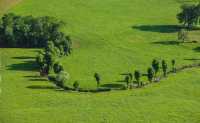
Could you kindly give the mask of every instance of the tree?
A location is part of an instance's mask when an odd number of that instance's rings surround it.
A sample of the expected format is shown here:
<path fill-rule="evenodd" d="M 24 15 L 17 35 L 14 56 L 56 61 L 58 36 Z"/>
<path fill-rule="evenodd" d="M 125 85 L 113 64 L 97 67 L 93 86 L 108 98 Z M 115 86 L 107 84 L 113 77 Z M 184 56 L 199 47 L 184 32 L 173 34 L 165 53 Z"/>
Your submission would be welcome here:
<path fill-rule="evenodd" d="M 55 55 L 54 55 L 50 52 L 46 52 L 44 56 L 45 64 L 46 62 L 49 72 L 48 73 L 51 71 L 56 60 Z"/>
<path fill-rule="evenodd" d="M 130 81 L 130 76 L 128 75 L 125 76 L 125 81 L 127 85 L 127 89 L 128 89 Z"/>
<path fill-rule="evenodd" d="M 41 66 L 40 71 L 40 76 L 45 76 L 49 74 L 49 68 L 47 64 L 45 63 Z"/>
<path fill-rule="evenodd" d="M 148 68 L 147 72 L 148 74 L 147 73 L 148 79 L 148 81 L 151 83 L 153 79 L 154 75 L 154 72 L 152 68 Z"/>
<path fill-rule="evenodd" d="M 186 30 L 182 29 L 178 32 L 178 40 L 184 43 L 186 39 L 187 41 L 188 38 L 188 32 Z"/>
<path fill-rule="evenodd" d="M 41 69 L 44 64 L 44 55 L 41 51 L 36 57 L 36 63 L 39 65 L 40 69 Z"/>
<path fill-rule="evenodd" d="M 140 80 L 141 74 L 140 72 L 136 70 L 134 74 L 136 82 L 137 82 L 138 86 L 139 88 L 141 84 Z"/>
<path fill-rule="evenodd" d="M 64 71 L 64 69 L 61 63 L 57 62 L 56 62 L 53 67 L 55 73 L 61 73 L 59 72 Z"/>
<path fill-rule="evenodd" d="M 159 65 L 159 61 L 155 59 L 154 59 L 152 63 L 152 67 L 154 71 L 154 77 L 156 77 L 158 72 L 159 72 L 159 67 L 160 69 Z"/>
<path fill-rule="evenodd" d="M 75 81 L 73 85 L 74 89 L 77 91 L 79 88 L 79 81 Z"/>
<path fill-rule="evenodd" d="M 165 78 L 167 75 L 167 64 L 165 60 L 162 60 L 162 68 L 164 76 Z"/>
<path fill-rule="evenodd" d="M 198 5 L 193 5 L 185 4 L 181 6 L 181 12 L 177 14 L 177 19 L 178 19 L 180 23 L 184 23 L 182 24 L 188 28 L 193 28 L 191 27 L 198 23 L 200 14 L 199 11 L 200 7 L 199 3 Z"/>
<path fill-rule="evenodd" d="M 175 74 L 176 72 L 176 66 L 175 68 L 176 61 L 174 59 L 171 61 L 172 65 L 172 70 Z"/>
<path fill-rule="evenodd" d="M 97 72 L 96 74 L 95 72 L 94 77 L 97 83 L 97 87 L 101 86 L 100 85 L 101 78 L 99 74 Z"/>

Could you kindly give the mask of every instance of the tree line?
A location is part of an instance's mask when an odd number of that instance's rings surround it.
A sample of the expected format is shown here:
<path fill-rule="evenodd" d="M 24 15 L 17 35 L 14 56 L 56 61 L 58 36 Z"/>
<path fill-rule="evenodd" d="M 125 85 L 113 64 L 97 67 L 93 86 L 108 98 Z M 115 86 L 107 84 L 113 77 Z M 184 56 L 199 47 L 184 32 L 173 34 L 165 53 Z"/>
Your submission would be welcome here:
<path fill-rule="evenodd" d="M 62 32 L 60 30 L 61 26 L 65 24 L 64 23 L 52 17 L 47 16 L 41 17 L 26 16 L 22 16 L 16 15 L 12 13 L 10 13 L 3 15 L 3 16 L 0 20 L 0 44 L 2 47 L 6 47 L 33 48 L 42 48 L 47 46 L 48 41 L 52 41 L 57 49 L 59 50 L 61 54 L 66 55 L 70 53 L 71 47 L 71 41 L 69 37 Z"/>
<path fill-rule="evenodd" d="M 125 75 L 124 81 L 126 84 L 127 85 L 123 87 L 123 89 L 127 89 L 132 88 L 136 85 L 136 87 L 143 87 L 145 84 L 145 82 L 140 79 L 144 76 L 146 76 L 148 81 L 148 83 L 157 82 L 159 82 L 162 77 L 168 77 L 166 76 L 170 73 L 176 73 L 177 69 L 176 66 L 176 62 L 175 60 L 171 60 L 171 66 L 170 71 L 167 62 L 164 60 L 160 61 L 156 59 L 154 59 L 151 64 L 151 68 L 150 66 L 147 70 L 147 73 L 143 74 L 138 70 L 136 70 L 132 73 L 127 73 L 129 74 Z M 56 86 L 65 90 L 66 90 L 70 89 L 70 87 L 66 85 L 69 80 L 69 75 L 66 71 L 65 73 L 64 70 L 61 64 L 57 63 L 52 67 L 54 74 L 50 74 L 48 77 L 49 81 L 53 82 Z M 94 73 L 94 78 L 96 81 L 97 86 L 97 90 L 95 91 L 109 91 L 112 89 L 108 88 L 103 88 L 99 85 L 101 85 L 102 78 L 100 74 L 98 73 Z M 82 91 L 85 89 L 82 89 L 79 87 L 80 85 L 79 81 L 75 81 L 72 88 L 71 89 L 77 91 Z M 162 70 L 162 75 L 158 75 L 161 69 Z M 88 91 L 90 92 L 92 90 L 87 90 L 88 93 Z"/>

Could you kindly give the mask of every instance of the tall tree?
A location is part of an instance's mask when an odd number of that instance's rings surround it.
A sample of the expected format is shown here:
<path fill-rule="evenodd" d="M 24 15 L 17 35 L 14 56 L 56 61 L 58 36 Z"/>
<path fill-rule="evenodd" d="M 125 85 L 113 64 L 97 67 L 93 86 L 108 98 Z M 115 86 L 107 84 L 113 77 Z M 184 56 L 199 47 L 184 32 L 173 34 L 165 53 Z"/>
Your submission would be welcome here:
<path fill-rule="evenodd" d="M 175 67 L 176 63 L 175 59 L 174 59 L 171 61 L 172 65 L 172 70 L 175 74 L 176 72 L 176 65 Z"/>
<path fill-rule="evenodd" d="M 159 72 L 160 66 L 159 65 L 159 61 L 155 59 L 152 61 L 152 67 L 154 71 L 154 77 L 156 77 L 158 72 Z"/>
<path fill-rule="evenodd" d="M 168 76 L 167 75 L 167 64 L 165 60 L 162 60 L 162 68 L 164 77 Z"/>
<path fill-rule="evenodd" d="M 136 82 L 137 82 L 139 88 L 141 85 L 140 79 L 141 77 L 141 73 L 140 72 L 136 70 L 134 74 Z"/>
<path fill-rule="evenodd" d="M 95 72 L 94 77 L 97 83 L 97 87 L 101 86 L 100 85 L 101 78 L 99 74 L 97 72 L 96 74 Z"/>

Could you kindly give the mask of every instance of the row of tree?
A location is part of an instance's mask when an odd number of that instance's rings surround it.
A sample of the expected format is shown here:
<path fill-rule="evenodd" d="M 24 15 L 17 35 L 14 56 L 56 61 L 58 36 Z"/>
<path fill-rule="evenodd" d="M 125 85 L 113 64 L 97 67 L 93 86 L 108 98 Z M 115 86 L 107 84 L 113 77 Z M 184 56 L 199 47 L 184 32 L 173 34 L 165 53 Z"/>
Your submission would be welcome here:
<path fill-rule="evenodd" d="M 125 76 L 125 81 L 127 84 L 127 88 L 129 88 L 131 83 L 136 83 L 138 87 L 140 87 L 144 85 L 145 84 L 141 81 L 141 77 L 143 76 L 147 76 L 147 78 L 150 83 L 155 82 L 159 82 L 160 80 L 160 76 L 159 78 L 158 74 L 161 68 L 162 70 L 163 76 L 166 77 L 167 77 L 168 71 L 168 66 L 166 61 L 164 60 L 162 60 L 161 65 L 160 67 L 160 62 L 158 60 L 154 59 L 152 62 L 151 68 L 150 66 L 147 70 L 147 74 L 143 74 L 139 71 L 137 69 L 134 73 L 134 75 L 131 73 L 129 73 L 129 74 Z M 175 62 L 176 64 L 175 60 L 172 60 L 171 63 L 172 63 L 172 67 L 171 71 L 175 73 L 176 71 Z M 133 75 L 135 79 L 134 81 L 133 79 Z"/>
<path fill-rule="evenodd" d="M 137 87 L 141 87 L 144 86 L 144 82 L 140 80 L 142 76 L 147 76 L 149 83 L 155 82 L 159 82 L 161 78 L 161 76 L 163 77 L 167 77 L 167 74 L 170 72 L 176 73 L 176 68 L 175 64 L 176 64 L 175 60 L 172 60 L 171 62 L 172 66 L 171 70 L 168 70 L 168 66 L 166 61 L 164 60 L 163 59 L 161 63 L 157 60 L 155 58 L 152 62 L 152 63 L 151 67 L 147 69 L 147 74 L 143 74 L 139 71 L 137 70 L 133 73 L 134 74 L 130 73 L 126 75 L 124 80 L 126 83 L 126 88 L 132 88 L 134 84 L 137 84 Z M 70 89 L 65 84 L 69 79 L 69 75 L 66 71 L 65 73 L 64 70 L 62 66 L 57 63 L 55 63 L 53 69 L 55 74 L 48 77 L 50 81 L 51 81 L 57 86 L 60 88 L 66 89 Z M 97 84 L 97 88 L 99 88 L 101 84 L 101 77 L 99 73 L 95 73 L 94 76 L 95 79 Z M 75 81 L 73 85 L 74 89 L 75 90 L 79 90 L 79 81 Z M 161 68 L 162 70 L 162 74 L 160 77 L 158 74 Z"/>
<path fill-rule="evenodd" d="M 48 42 L 48 41 L 52 41 L 57 49 L 59 50 L 62 55 L 66 55 L 70 53 L 71 47 L 71 42 L 69 36 L 67 36 L 62 32 L 60 30 L 61 27 L 64 23 L 52 17 L 45 16 L 45 17 L 22 16 L 19 16 L 12 13 L 8 13 L 3 16 L 0 20 L 0 45 L 4 47 L 14 47 L 35 48 L 39 48 L 46 47 Z"/>

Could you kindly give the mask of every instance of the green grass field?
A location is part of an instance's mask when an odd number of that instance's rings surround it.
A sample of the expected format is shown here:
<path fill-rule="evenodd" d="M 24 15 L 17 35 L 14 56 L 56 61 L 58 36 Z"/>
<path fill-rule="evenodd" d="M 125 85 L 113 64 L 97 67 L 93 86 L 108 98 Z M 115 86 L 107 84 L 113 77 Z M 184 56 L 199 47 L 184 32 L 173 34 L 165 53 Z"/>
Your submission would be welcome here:
<path fill-rule="evenodd" d="M 79 80 L 81 88 L 95 88 L 96 84 L 93 75 L 96 71 L 102 75 L 102 85 L 112 84 L 113 88 L 119 86 L 124 83 L 117 82 L 123 79 L 120 74 L 140 70 L 144 73 L 150 65 L 153 58 L 165 59 L 170 63 L 170 59 L 177 59 L 177 66 L 199 62 L 200 56 L 200 52 L 199 43 L 193 44 L 187 43 L 179 45 L 176 44 L 177 36 L 177 24 L 176 15 L 182 2 L 175 0 L 103 0 L 88 0 L 84 1 L 80 0 L 58 0 L 54 1 L 44 0 L 24 0 L 8 11 L 23 15 L 43 16 L 47 15 L 55 17 L 66 22 L 66 26 L 62 30 L 70 35 L 73 41 L 73 52 L 69 57 L 65 57 L 61 59 L 66 71 L 70 72 L 70 86 L 75 80 Z M 159 83 L 150 85 L 143 88 L 124 91 L 114 91 L 103 93 L 87 93 L 65 92 L 58 90 L 44 78 L 38 78 L 39 73 L 35 69 L 34 58 L 39 49 L 23 49 L 1 48 L 0 50 L 2 83 L 0 83 L 1 90 L 0 97 L 0 123 L 95 123 L 193 123 L 200 123 L 200 75 L 200 68 L 190 69 L 175 75 L 170 75 L 167 79 L 163 80 Z M 191 36 L 198 40 L 199 31 L 194 31 Z"/>

